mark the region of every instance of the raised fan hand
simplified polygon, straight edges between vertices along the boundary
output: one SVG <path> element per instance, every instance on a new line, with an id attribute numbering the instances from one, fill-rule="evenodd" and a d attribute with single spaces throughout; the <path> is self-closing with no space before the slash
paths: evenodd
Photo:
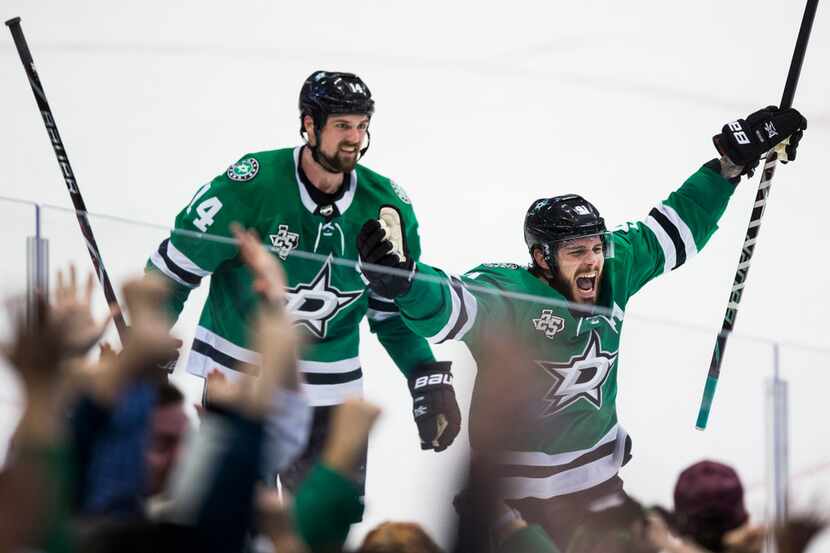
<path id="1" fill-rule="evenodd" d="M 49 316 L 52 324 L 59 328 L 63 337 L 64 354 L 69 357 L 79 357 L 84 355 L 100 340 L 113 317 L 114 313 L 111 310 L 103 320 L 96 320 L 92 313 L 92 296 L 96 283 L 92 273 L 88 275 L 82 291 L 78 284 L 77 271 L 74 264 L 70 264 L 68 272 L 68 281 L 65 277 L 63 271 L 58 271 L 55 298 L 51 308 Z"/>
<path id="2" fill-rule="evenodd" d="M 286 282 L 285 272 L 274 256 L 263 246 L 255 230 L 246 230 L 234 222 L 231 226 L 231 230 L 238 243 L 242 260 L 251 270 L 254 276 L 253 289 L 267 301 L 275 305 L 284 303 Z"/>
<path id="3" fill-rule="evenodd" d="M 238 224 L 233 224 L 230 229 L 238 241 L 242 260 L 254 275 L 253 288 L 265 301 L 258 315 L 255 330 L 256 349 L 261 355 L 261 373 L 260 393 L 255 401 L 270 402 L 270 396 L 264 391 L 284 387 L 291 389 L 298 389 L 300 380 L 296 361 L 300 342 L 290 317 L 283 309 L 287 282 L 284 270 L 275 257 L 264 247 L 255 231 L 245 230 Z"/>

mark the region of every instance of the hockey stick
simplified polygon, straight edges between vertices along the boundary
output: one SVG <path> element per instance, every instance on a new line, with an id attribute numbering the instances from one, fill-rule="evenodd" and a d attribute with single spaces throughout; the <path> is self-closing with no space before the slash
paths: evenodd
<path id="1" fill-rule="evenodd" d="M 114 315 L 114 321 L 120 338 L 123 344 L 126 336 L 126 324 L 119 308 L 117 299 L 104 265 L 87 216 L 87 211 L 56 124 L 34 64 L 29 48 L 20 25 L 20 17 L 15 17 L 5 22 L 11 33 L 46 128 L 50 140 L 76 212 L 77 218 L 98 278 L 102 285 L 107 302 Z"/>
<path id="2" fill-rule="evenodd" d="M 710 363 L 696 423 L 696 428 L 701 431 L 706 428 L 720 372 L 721 365 L 728 338 L 734 327 L 736 317 L 749 269 L 776 166 L 778 156 L 774 149 L 767 154 L 754 204 L 738 264 L 721 330 L 718 335 Z M 791 108 L 805 53 L 817 7 L 818 0 L 807 0 L 780 105 L 781 109 Z"/>

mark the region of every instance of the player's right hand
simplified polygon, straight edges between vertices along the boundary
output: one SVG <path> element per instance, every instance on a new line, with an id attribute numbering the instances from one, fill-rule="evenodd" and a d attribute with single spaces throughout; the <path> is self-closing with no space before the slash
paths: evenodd
<path id="1" fill-rule="evenodd" d="M 798 144 L 807 126 L 807 120 L 794 108 L 780 109 L 774 106 L 768 106 L 749 115 L 744 119 L 738 119 L 723 126 L 721 133 L 713 137 L 713 141 L 720 154 L 726 156 L 735 164 L 743 167 L 743 174 L 751 175 L 758 163 L 762 154 L 774 148 L 781 143 L 785 144 L 779 157 L 784 163 L 795 159 Z"/>
<path id="2" fill-rule="evenodd" d="M 406 250 L 405 242 L 400 246 L 403 251 L 399 252 L 389 237 L 400 232 L 393 229 L 385 228 L 378 219 L 367 220 L 357 235 L 357 247 L 359 254 L 359 269 L 367 281 L 370 288 L 379 295 L 386 298 L 393 299 L 403 294 L 409 290 L 415 266 L 414 262 Z M 370 264 L 394 270 L 389 272 L 370 268 L 365 264 Z"/>

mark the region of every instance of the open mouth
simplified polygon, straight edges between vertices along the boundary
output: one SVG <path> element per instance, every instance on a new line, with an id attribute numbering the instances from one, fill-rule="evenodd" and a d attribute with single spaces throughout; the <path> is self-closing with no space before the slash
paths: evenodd
<path id="1" fill-rule="evenodd" d="M 578 291 L 584 296 L 590 296 L 595 294 L 598 275 L 596 271 L 584 274 L 576 277 L 576 286 Z"/>

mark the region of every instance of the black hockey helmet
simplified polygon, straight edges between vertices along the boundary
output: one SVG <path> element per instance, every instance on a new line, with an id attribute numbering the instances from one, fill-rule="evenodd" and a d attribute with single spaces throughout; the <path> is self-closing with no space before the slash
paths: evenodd
<path id="1" fill-rule="evenodd" d="M 299 99 L 299 106 L 301 122 L 305 115 L 310 115 L 314 121 L 316 129 L 322 129 L 329 115 L 336 114 L 365 114 L 371 117 L 374 112 L 374 101 L 371 97 L 371 92 L 364 82 L 357 76 L 351 73 L 339 72 L 331 72 L 318 70 L 311 74 L 305 81 L 301 89 Z"/>
<path id="2" fill-rule="evenodd" d="M 605 237 L 606 229 L 604 220 L 595 206 L 577 194 L 569 194 L 534 201 L 527 212 L 524 223 L 524 237 L 531 256 L 534 248 L 539 248 L 550 266 L 555 267 L 555 244 L 562 241 L 582 237 L 600 235 L 607 250 L 609 242 Z"/>

